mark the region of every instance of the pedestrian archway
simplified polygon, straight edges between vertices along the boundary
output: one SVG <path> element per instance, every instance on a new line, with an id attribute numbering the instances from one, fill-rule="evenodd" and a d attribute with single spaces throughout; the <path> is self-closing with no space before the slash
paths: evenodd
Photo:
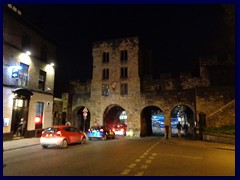
<path id="1" fill-rule="evenodd" d="M 75 124 L 79 129 L 85 132 L 90 128 L 90 118 L 91 114 L 88 108 L 84 106 L 81 106 L 77 111 L 76 115 L 77 113 L 77 115 L 76 119 Z"/>
<path id="2" fill-rule="evenodd" d="M 143 109 L 141 113 L 141 131 L 140 136 L 149 136 L 153 135 L 164 136 L 164 130 L 165 126 L 164 115 L 162 111 L 159 107 L 155 106 L 148 106 Z"/>
<path id="3" fill-rule="evenodd" d="M 192 110 L 188 106 L 184 105 L 177 105 L 179 106 L 175 106 L 171 112 L 171 125 L 172 133 L 171 131 L 172 136 L 177 136 L 178 134 L 177 125 L 179 121 L 183 128 L 182 129 L 181 134 L 187 136 L 191 136 L 193 135 L 194 125 L 195 127 L 194 120 L 194 114 Z M 185 131 L 184 128 L 184 124 L 185 126 Z"/>

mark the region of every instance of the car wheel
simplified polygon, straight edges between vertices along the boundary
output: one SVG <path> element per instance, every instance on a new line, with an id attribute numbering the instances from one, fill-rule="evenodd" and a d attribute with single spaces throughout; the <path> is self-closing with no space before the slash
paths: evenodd
<path id="1" fill-rule="evenodd" d="M 114 136 L 113 134 L 112 139 L 115 139 L 115 135 Z"/>
<path id="2" fill-rule="evenodd" d="M 87 143 L 86 142 L 86 137 L 83 137 L 80 143 L 83 144 Z"/>
<path id="3" fill-rule="evenodd" d="M 64 139 L 61 144 L 61 146 L 60 144 L 61 148 L 67 148 L 68 143 L 66 139 Z"/>
<path id="4" fill-rule="evenodd" d="M 43 149 L 47 148 L 49 146 L 45 145 L 41 145 Z"/>

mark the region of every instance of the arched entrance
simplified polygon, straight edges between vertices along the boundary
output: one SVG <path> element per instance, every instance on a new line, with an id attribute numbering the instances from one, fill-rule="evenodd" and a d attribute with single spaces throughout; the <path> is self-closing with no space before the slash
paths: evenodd
<path id="1" fill-rule="evenodd" d="M 82 106 L 78 109 L 77 114 L 77 120 L 74 122 L 76 123 L 75 126 L 76 126 L 81 130 L 85 132 L 90 128 L 90 118 L 91 114 L 88 108 L 84 106 Z"/>
<path id="2" fill-rule="evenodd" d="M 105 126 L 109 126 L 107 127 L 112 128 L 114 126 L 118 125 L 122 125 L 126 127 L 127 127 L 127 114 L 125 110 L 125 109 L 118 105 L 109 105 L 105 110 L 103 116 L 103 125 Z"/>
<path id="3" fill-rule="evenodd" d="M 159 108 L 155 106 L 148 106 L 143 109 L 141 113 L 141 131 L 140 136 L 147 136 L 154 135 L 163 136 L 164 134 L 164 132 L 165 124 L 163 111 Z"/>
<path id="4" fill-rule="evenodd" d="M 171 122 L 172 136 L 176 136 L 178 135 L 177 124 L 179 121 L 182 126 L 182 135 L 187 136 L 191 136 L 193 135 L 194 125 L 195 127 L 194 120 L 194 114 L 193 112 L 188 106 L 184 105 L 177 105 L 179 106 L 175 106 L 171 112 Z M 184 126 L 186 123 L 187 127 L 185 127 L 185 129 L 187 129 L 186 133 L 184 129 Z"/>

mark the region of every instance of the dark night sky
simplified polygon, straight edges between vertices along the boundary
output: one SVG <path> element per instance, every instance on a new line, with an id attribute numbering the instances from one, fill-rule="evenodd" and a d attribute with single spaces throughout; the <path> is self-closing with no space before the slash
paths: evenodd
<path id="1" fill-rule="evenodd" d="M 35 5 L 16 5 L 22 12 L 24 18 L 38 25 L 54 39 L 58 44 L 58 49 L 56 67 L 56 89 L 62 89 L 59 87 L 71 80 L 78 79 L 83 81 L 91 78 L 91 73 L 92 61 L 91 54 L 92 42 L 132 36 L 138 36 L 144 41 L 145 45 L 151 49 L 153 54 L 153 64 L 154 62 L 153 75 L 158 76 L 160 72 L 181 71 L 194 71 L 196 66 L 196 61 L 199 56 L 212 55 L 216 54 L 220 56 L 228 51 L 229 45 L 227 41 L 230 32 L 229 27 L 224 24 L 224 10 L 221 5 L 155 5 L 140 4 L 130 5 L 91 5 L 69 4 L 59 5 L 55 4 L 41 5 L 37 4 Z M 56 92 L 58 97 L 60 92 Z"/>

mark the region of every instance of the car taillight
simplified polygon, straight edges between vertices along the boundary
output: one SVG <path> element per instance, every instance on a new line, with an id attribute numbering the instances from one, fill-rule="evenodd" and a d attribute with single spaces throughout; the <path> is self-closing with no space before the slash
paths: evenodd
<path id="1" fill-rule="evenodd" d="M 100 129 L 101 132 L 103 132 L 103 129 Z"/>
<path id="2" fill-rule="evenodd" d="M 61 132 L 59 131 L 55 134 L 57 134 L 57 136 L 62 136 Z"/>
<path id="3" fill-rule="evenodd" d="M 115 128 L 113 128 L 112 131 L 115 131 Z"/>
<path id="4" fill-rule="evenodd" d="M 124 131 L 123 127 L 121 130 L 122 131 Z"/>

